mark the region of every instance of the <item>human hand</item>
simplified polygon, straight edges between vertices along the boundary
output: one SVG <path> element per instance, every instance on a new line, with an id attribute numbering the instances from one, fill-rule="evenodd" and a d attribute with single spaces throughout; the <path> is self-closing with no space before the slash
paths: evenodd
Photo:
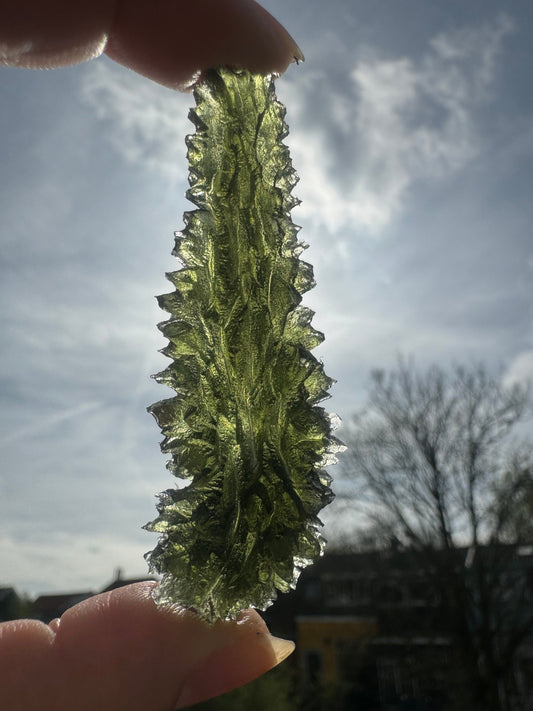
<path id="1" fill-rule="evenodd" d="M 294 643 L 271 636 L 259 615 L 251 610 L 244 612 L 238 621 L 219 621 L 211 626 L 194 613 L 184 609 L 159 608 L 149 594 L 154 582 L 144 582 L 127 586 L 92 597 L 67 610 L 61 618 L 47 625 L 35 620 L 18 620 L 0 624 L 0 709 L 14 711 L 175 711 L 226 692 L 248 682 L 272 668 L 294 650 Z"/>
<path id="2" fill-rule="evenodd" d="M 293 643 L 271 637 L 261 618 L 254 611 L 246 611 L 238 622 L 218 622 L 211 627 L 190 611 L 159 609 L 148 594 L 152 583 L 141 583 L 99 595 L 78 604 L 48 626 L 35 620 L 18 620 L 0 625 L 0 709 L 15 711 L 141 711 L 173 711 L 223 693 L 248 682 L 273 667 L 293 650 Z M 199 71 L 216 65 L 233 65 L 264 73 L 282 72 L 294 58 L 304 59 L 288 32 L 253 0 L 121 0 L 0 0 L 0 65 L 48 68 L 78 63 L 105 53 L 112 59 L 170 88 L 184 88 Z"/>
<path id="3" fill-rule="evenodd" d="M 274 18 L 253 0 L 103 0 L 0 0 L 0 64 L 32 68 L 50 68 L 79 63 L 105 53 L 112 59 L 141 74 L 173 89 L 185 89 L 202 70 L 218 66 L 236 66 L 264 74 L 283 72 L 292 61 L 303 59 L 303 55 L 290 35 Z"/>

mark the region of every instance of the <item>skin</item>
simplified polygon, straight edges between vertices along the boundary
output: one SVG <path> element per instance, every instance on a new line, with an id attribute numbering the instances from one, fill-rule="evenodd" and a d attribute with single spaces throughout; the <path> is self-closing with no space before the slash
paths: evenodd
<path id="1" fill-rule="evenodd" d="M 75 0 L 0 0 L 0 64 L 31 68 L 53 68 L 82 62 L 105 53 L 112 59 L 151 79 L 174 89 L 185 89 L 202 70 L 217 66 L 240 66 L 259 73 L 282 73 L 293 60 L 303 60 L 303 55 L 290 35 L 269 13 L 252 0 Z"/>
<path id="2" fill-rule="evenodd" d="M 184 708 L 245 684 L 273 667 L 293 651 L 294 643 L 271 637 L 260 616 L 252 610 L 245 611 L 237 621 L 219 621 L 211 626 L 193 612 L 180 608 L 161 608 L 156 605 L 149 593 L 155 583 L 144 581 L 92 597 L 73 607 L 48 625 L 35 620 L 18 620 L 0 624 L 0 708 L 16 711 L 171 711 Z"/>
<path id="3" fill-rule="evenodd" d="M 241 686 L 272 668 L 294 650 L 293 643 L 270 636 L 264 623 L 254 610 L 245 611 L 237 621 L 220 621 L 210 626 L 189 610 L 157 608 L 149 593 L 154 583 L 145 582 L 98 595 L 71 608 L 59 619 L 47 625 L 35 620 L 20 620 L 0 624 L 0 708 L 16 711 L 174 711 Z M 286 30 L 253 0 L 61 0 L 0 0 L 0 65 L 31 68 L 53 68 L 79 63 L 105 54 L 125 66 L 172 89 L 185 89 L 205 70 L 214 66 L 239 66 L 262 74 L 282 73 L 292 61 L 304 60 L 301 52 Z"/>

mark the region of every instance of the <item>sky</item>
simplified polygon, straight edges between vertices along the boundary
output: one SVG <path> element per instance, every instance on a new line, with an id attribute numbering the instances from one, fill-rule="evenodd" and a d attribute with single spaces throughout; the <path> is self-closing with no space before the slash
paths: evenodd
<path id="1" fill-rule="evenodd" d="M 294 192 L 303 202 L 292 215 L 309 247 L 304 257 L 314 265 L 317 286 L 304 300 L 316 313 L 313 323 L 327 338 L 315 352 L 336 382 L 327 406 L 345 421 L 364 404 L 371 370 L 394 367 L 399 355 L 413 357 L 418 367 L 482 362 L 509 383 L 533 377 L 533 84 L 533 5 L 527 0 L 503 3 L 492 0 L 265 0 L 262 4 L 287 27 L 306 55 L 306 62 L 292 67 L 277 82 L 278 97 L 286 106 L 290 133 L 287 140 L 300 181 Z M 193 96 L 173 92 L 102 58 L 76 67 L 52 71 L 0 68 L 0 557 L 0 583 L 29 594 L 102 589 L 119 565 L 128 577 L 147 573 L 143 555 L 157 540 L 140 527 L 155 516 L 155 493 L 174 485 L 159 448 L 160 432 L 145 408 L 170 393 L 148 377 L 166 366 L 158 350 L 166 344 L 155 324 L 165 318 L 153 296 L 171 290 L 163 275 L 177 266 L 170 252 L 186 208 L 187 167 L 184 138 L 193 129 L 186 116 Z M 336 512 L 334 503 L 325 511 L 326 535 Z"/>

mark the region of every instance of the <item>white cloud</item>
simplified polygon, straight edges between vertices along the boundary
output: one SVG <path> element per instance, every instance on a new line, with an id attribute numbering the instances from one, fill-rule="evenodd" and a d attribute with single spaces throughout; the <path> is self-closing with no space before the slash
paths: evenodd
<path id="1" fill-rule="evenodd" d="M 291 123 L 296 129 L 289 138 L 295 165 L 303 177 L 297 193 L 304 202 L 300 214 L 335 233 L 347 226 L 376 233 L 388 226 L 402 208 L 409 189 L 415 181 L 446 178 L 460 170 L 479 153 L 482 143 L 476 123 L 476 110 L 490 99 L 503 42 L 513 28 L 511 20 L 502 14 L 491 22 L 440 34 L 432 38 L 421 58 L 387 57 L 382 52 L 368 47 L 359 51 L 357 59 L 344 74 L 341 88 L 336 88 L 318 69 L 283 82 L 280 93 L 286 95 Z M 185 174 L 184 136 L 193 131 L 186 110 L 193 102 L 192 97 L 172 92 L 109 62 L 99 61 L 89 66 L 82 82 L 82 98 L 100 119 L 106 120 L 107 138 L 127 161 L 137 161 L 174 179 Z M 328 106 L 328 120 L 311 122 L 309 96 Z M 332 131 L 341 140 L 332 151 Z M 343 169 L 342 180 L 336 179 L 339 164 Z M 354 170 L 345 171 L 351 161 Z"/>
<path id="2" fill-rule="evenodd" d="M 192 124 L 187 120 L 188 108 L 194 103 L 190 95 L 179 94 L 108 61 L 100 59 L 87 67 L 81 86 L 81 98 L 99 118 L 106 121 L 107 138 L 118 152 L 129 162 L 142 161 L 143 165 L 160 172 L 173 179 L 184 176 L 185 166 L 185 134 L 193 132 Z"/>
<path id="3" fill-rule="evenodd" d="M 529 381 L 533 384 L 533 349 L 524 351 L 514 358 L 507 369 L 504 375 L 503 381 L 505 385 L 510 386 L 517 383 L 523 384 Z"/>
<path id="4" fill-rule="evenodd" d="M 298 193 L 303 202 L 301 215 L 336 232 L 345 227 L 364 229 L 375 234 L 387 226 L 403 206 L 409 188 L 418 180 L 436 180 L 448 177 L 460 170 L 480 152 L 482 141 L 476 122 L 476 110 L 490 100 L 503 41 L 512 29 L 512 22 L 503 14 L 491 23 L 441 34 L 430 40 L 426 52 L 417 60 L 405 57 L 390 58 L 373 49 L 363 50 L 339 89 L 318 73 L 307 76 L 307 82 L 290 82 L 290 113 L 302 122 L 289 140 L 295 164 L 303 177 Z M 309 119 L 309 83 L 314 86 L 316 99 L 329 107 L 328 120 L 320 125 Z M 336 180 L 337 168 L 348 165 L 351 159 L 354 169 L 342 174 L 342 181 Z M 334 132 L 340 140 L 335 148 L 329 132 Z"/>

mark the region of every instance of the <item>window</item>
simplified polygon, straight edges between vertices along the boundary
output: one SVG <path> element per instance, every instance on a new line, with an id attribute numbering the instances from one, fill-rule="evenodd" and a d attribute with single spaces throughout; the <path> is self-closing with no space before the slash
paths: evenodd
<path id="1" fill-rule="evenodd" d="M 306 650 L 304 657 L 304 676 L 306 683 L 313 684 L 318 683 L 320 680 L 323 666 L 322 661 L 322 653 L 317 650 Z"/>

